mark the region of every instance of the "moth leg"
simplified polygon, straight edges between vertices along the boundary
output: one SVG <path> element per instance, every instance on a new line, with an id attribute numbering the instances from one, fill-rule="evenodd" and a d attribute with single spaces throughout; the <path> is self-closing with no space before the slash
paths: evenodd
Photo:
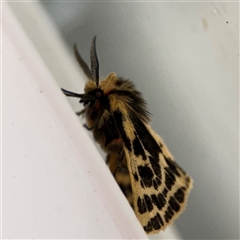
<path id="1" fill-rule="evenodd" d="M 85 109 L 81 109 L 83 110 L 76 112 L 76 115 L 79 116 L 85 113 Z"/>
<path id="2" fill-rule="evenodd" d="M 76 112 L 76 115 L 79 116 L 83 115 L 85 112 L 85 108 L 80 111 Z M 88 127 L 86 123 L 82 125 L 86 128 L 86 129 L 90 131 L 91 130 L 93 129 L 89 127 Z"/>
<path id="3" fill-rule="evenodd" d="M 107 155 L 107 158 L 106 163 L 107 163 L 112 174 L 126 198 L 133 209 L 133 200 L 131 184 L 130 176 L 128 170 L 126 163 L 125 155 L 124 150 L 119 153 L 120 152 L 112 152 Z M 117 164 L 118 162 L 118 166 Z"/>
<path id="4" fill-rule="evenodd" d="M 75 112 L 77 116 L 80 116 L 84 114 L 85 112 L 85 108 L 80 111 L 76 112 Z M 89 127 L 88 128 L 87 124 L 83 124 L 83 125 L 86 129 L 90 131 L 91 130 L 93 129 Z"/>
<path id="5" fill-rule="evenodd" d="M 113 176 L 116 177 L 116 175 L 117 171 L 123 167 L 123 161 L 125 156 L 124 151 L 123 149 L 122 149 L 119 155 L 116 159 L 116 163 L 115 168 L 113 172 Z"/>
<path id="6" fill-rule="evenodd" d="M 117 157 L 116 153 L 109 153 L 107 156 L 106 160 L 106 164 L 108 165 L 111 172 L 113 175 L 114 169 L 115 171 L 116 161 L 116 157 Z"/>
<path id="7" fill-rule="evenodd" d="M 125 154 L 124 156 L 124 151 L 123 149 L 119 152 L 121 153 L 116 152 L 112 152 L 107 155 L 106 164 L 110 165 L 109 166 L 109 168 L 113 175 L 115 177 L 118 170 L 120 170 L 123 166 L 123 161 Z"/>
<path id="8" fill-rule="evenodd" d="M 82 125 L 88 130 L 91 131 L 93 129 L 89 127 L 88 126 L 85 122 L 85 124 Z"/>

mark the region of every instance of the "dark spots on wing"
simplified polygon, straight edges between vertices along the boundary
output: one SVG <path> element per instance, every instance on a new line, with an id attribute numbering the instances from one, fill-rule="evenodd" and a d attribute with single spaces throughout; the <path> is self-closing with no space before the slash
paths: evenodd
<path id="1" fill-rule="evenodd" d="M 138 197 L 137 202 L 138 212 L 141 214 L 145 213 L 147 211 L 145 203 L 146 202 L 142 199 L 140 198 L 142 197 Z"/>
<path id="2" fill-rule="evenodd" d="M 160 178 L 156 176 L 155 179 L 153 179 L 152 183 L 153 181 L 153 186 L 155 190 L 158 190 L 158 188 L 161 184 L 161 182 Z"/>
<path id="3" fill-rule="evenodd" d="M 159 213 L 156 214 L 156 215 L 161 225 L 163 226 L 164 224 L 163 220 Z"/>
<path id="4" fill-rule="evenodd" d="M 172 219 L 172 217 L 174 214 L 174 213 L 171 208 L 172 207 L 168 206 L 167 210 L 171 216 Z"/>
<path id="5" fill-rule="evenodd" d="M 155 194 L 152 194 L 151 197 L 153 204 L 157 206 L 159 210 L 160 210 L 162 206 L 159 204 L 157 197 Z"/>
<path id="6" fill-rule="evenodd" d="M 160 193 L 157 195 L 153 194 L 151 195 L 152 203 L 157 206 L 158 210 L 160 210 L 165 206 L 166 202 L 165 198 L 162 193 Z"/>
<path id="7" fill-rule="evenodd" d="M 165 159 L 171 171 L 179 177 L 181 176 L 179 172 L 178 173 L 178 168 L 182 171 L 177 165 L 176 162 L 175 162 L 170 158 L 165 157 Z"/>
<path id="8" fill-rule="evenodd" d="M 138 166 L 138 171 L 141 178 L 143 182 L 143 184 L 147 187 L 151 187 L 153 183 L 152 184 L 152 180 L 153 176 L 154 176 L 152 171 L 151 168 L 146 165 L 144 166 Z"/>
<path id="9" fill-rule="evenodd" d="M 141 187 L 144 188 L 145 188 L 145 187 L 142 180 L 140 180 Z"/>
<path id="10" fill-rule="evenodd" d="M 184 192 L 182 188 L 179 188 L 174 194 L 175 199 L 180 203 L 183 203 L 184 201 L 184 196 L 185 196 Z"/>
<path id="11" fill-rule="evenodd" d="M 123 117 L 121 112 L 117 111 L 116 110 L 113 114 L 114 118 L 115 121 L 119 131 L 122 139 L 123 139 L 124 145 L 130 152 L 131 150 L 131 142 L 129 138 L 127 136 L 124 130 L 123 123 Z"/>
<path id="12" fill-rule="evenodd" d="M 153 183 L 154 189 L 157 190 L 159 185 L 157 183 L 155 179 L 154 178 Z"/>
<path id="13" fill-rule="evenodd" d="M 151 154 L 154 159 L 158 159 L 158 154 L 162 151 L 160 147 L 149 131 L 143 123 L 138 120 L 135 124 L 136 129 L 139 129 L 138 133 L 139 137 L 142 141 L 144 148 Z"/>
<path id="14" fill-rule="evenodd" d="M 165 187 L 162 193 L 164 197 L 166 197 L 168 192 L 168 189 L 166 188 Z"/>
<path id="15" fill-rule="evenodd" d="M 167 210 L 164 215 L 164 218 L 167 223 L 168 223 L 171 218 L 171 217 L 168 212 Z"/>
<path id="16" fill-rule="evenodd" d="M 161 210 L 163 206 L 155 194 L 152 194 L 151 197 L 153 204 L 156 205 L 159 210 Z"/>
<path id="17" fill-rule="evenodd" d="M 158 200 L 161 205 L 161 206 L 165 206 L 166 202 L 166 200 L 162 193 L 159 193 L 158 196 Z"/>
<path id="18" fill-rule="evenodd" d="M 144 194 L 143 197 L 144 198 L 138 197 L 137 202 L 138 211 L 141 215 L 142 214 L 148 211 L 149 212 L 151 212 L 153 209 L 153 204 L 151 198 L 146 194 Z"/>
<path id="19" fill-rule="evenodd" d="M 161 185 L 161 181 L 159 177 L 156 177 L 155 179 L 158 185 Z"/>
<path id="20" fill-rule="evenodd" d="M 156 230 L 160 230 L 163 225 L 164 227 L 164 222 L 162 218 L 158 212 L 154 217 L 150 218 L 146 226 L 143 227 L 146 233 L 148 233 L 152 231 L 153 229 Z"/>
<path id="21" fill-rule="evenodd" d="M 171 196 L 168 202 L 171 208 L 176 212 L 178 212 L 180 210 L 180 206 L 177 202 L 173 196 Z"/>
<path id="22" fill-rule="evenodd" d="M 160 151 L 162 154 L 162 150 L 157 142 L 153 137 L 147 128 L 139 119 L 135 118 L 132 119 L 135 129 L 139 130 L 137 132 L 139 139 L 141 139 L 142 144 L 144 149 L 148 151 L 151 155 L 149 158 L 153 170 L 155 174 L 161 178 L 161 174 L 159 162 L 159 155 Z"/>
<path id="23" fill-rule="evenodd" d="M 153 210 L 153 207 L 151 199 L 148 195 L 144 194 L 144 199 L 149 213 L 150 212 Z"/>
<path id="24" fill-rule="evenodd" d="M 154 173 L 160 178 L 161 178 L 161 170 L 159 162 L 159 159 L 157 158 L 154 159 L 152 156 L 149 156 L 149 159 L 153 169 Z"/>
<path id="25" fill-rule="evenodd" d="M 152 226 L 150 220 L 147 225 L 143 227 L 146 233 L 148 233 L 152 231 Z"/>
<path id="26" fill-rule="evenodd" d="M 155 230 L 161 229 L 159 228 L 161 227 L 160 224 L 159 220 L 157 216 L 154 216 L 154 217 L 150 219 L 152 226 Z"/>
<path id="27" fill-rule="evenodd" d="M 146 160 L 147 158 L 144 150 L 140 142 L 138 137 L 136 137 L 133 141 L 133 147 L 134 153 L 136 156 L 140 156 L 138 155 L 142 156 L 143 160 Z"/>
<path id="28" fill-rule="evenodd" d="M 165 210 L 164 218 L 166 222 L 169 222 L 172 218 L 174 214 L 174 213 L 170 206 L 169 205 L 166 211 Z"/>
<path id="29" fill-rule="evenodd" d="M 138 181 L 139 180 L 138 175 L 136 172 L 133 174 L 135 181 Z"/>
<path id="30" fill-rule="evenodd" d="M 165 167 L 165 184 L 170 191 L 172 187 L 174 185 L 176 181 L 176 177 L 175 176 L 169 168 L 168 166 L 166 169 Z"/>
<path id="31" fill-rule="evenodd" d="M 160 230 L 161 226 L 165 225 L 164 224 L 162 219 L 160 215 L 158 213 L 153 217 L 149 219 L 151 220 L 149 220 L 147 225 L 145 227 L 144 225 L 144 230 L 148 233 L 154 229 L 155 230 Z"/>

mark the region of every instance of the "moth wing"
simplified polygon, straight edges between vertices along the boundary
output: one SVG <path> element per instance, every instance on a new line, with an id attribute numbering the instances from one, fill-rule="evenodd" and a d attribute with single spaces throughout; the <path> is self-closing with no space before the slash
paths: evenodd
<path id="1" fill-rule="evenodd" d="M 149 126 L 138 119 L 123 113 L 118 110 L 113 113 L 116 124 L 123 142 L 124 151 L 126 156 L 128 169 L 130 176 L 132 189 L 134 210 L 146 233 L 151 234 L 157 233 L 161 230 L 163 230 L 176 219 L 185 208 L 189 193 L 192 186 L 192 180 L 176 163 L 165 145 L 158 135 Z"/>

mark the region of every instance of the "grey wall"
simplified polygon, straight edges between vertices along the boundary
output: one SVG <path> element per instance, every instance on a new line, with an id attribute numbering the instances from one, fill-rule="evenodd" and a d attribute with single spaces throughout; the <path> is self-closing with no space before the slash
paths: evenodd
<path id="1" fill-rule="evenodd" d="M 175 222 L 184 239 L 239 239 L 239 194 L 238 129 L 239 125 L 238 118 L 238 66 L 239 62 L 238 35 L 238 3 L 172 3 L 154 2 L 150 3 L 122 2 L 80 2 L 76 3 L 56 2 L 42 2 L 60 30 L 70 49 L 75 41 L 83 57 L 88 61 L 90 44 L 93 36 L 97 34 L 97 45 L 101 75 L 106 76 L 109 72 L 114 71 L 119 75 L 132 80 L 143 94 L 148 103 L 150 111 L 153 115 L 152 120 L 152 126 L 163 138 L 177 161 L 194 179 L 194 185 L 186 212 Z"/>

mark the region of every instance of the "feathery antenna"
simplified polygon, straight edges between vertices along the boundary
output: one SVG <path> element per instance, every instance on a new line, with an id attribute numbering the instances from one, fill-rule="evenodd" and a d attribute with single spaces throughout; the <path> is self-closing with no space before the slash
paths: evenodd
<path id="1" fill-rule="evenodd" d="M 99 84 L 99 64 L 97 56 L 96 47 L 96 36 L 94 36 L 92 43 L 90 55 L 91 65 L 91 74 L 94 81 L 95 81 L 98 87 Z"/>
<path id="2" fill-rule="evenodd" d="M 86 75 L 89 79 L 92 79 L 92 75 L 90 70 L 87 64 L 82 58 L 79 52 L 78 51 L 76 43 L 74 45 L 74 53 L 77 60 L 80 66 L 83 70 Z"/>

